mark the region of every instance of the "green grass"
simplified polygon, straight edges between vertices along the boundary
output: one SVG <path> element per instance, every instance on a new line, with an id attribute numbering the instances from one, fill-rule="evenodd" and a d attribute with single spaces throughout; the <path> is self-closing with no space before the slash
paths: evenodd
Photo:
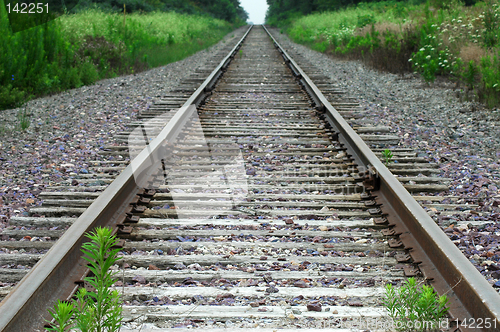
<path id="1" fill-rule="evenodd" d="M 376 22 L 390 22 L 396 24 L 402 24 L 406 22 L 406 15 L 407 11 L 416 6 L 404 6 L 398 3 L 394 3 L 390 5 L 383 3 L 362 3 L 355 7 L 350 7 L 338 11 L 332 12 L 317 13 L 301 17 L 294 21 L 288 32 L 296 40 L 300 42 L 311 43 L 316 43 L 325 41 L 330 45 L 337 45 L 348 42 L 358 28 L 362 28 Z"/>
<path id="2" fill-rule="evenodd" d="M 459 1 L 433 0 L 425 3 L 415 0 L 404 2 L 387 1 L 375 3 L 361 3 L 357 6 L 332 12 L 318 13 L 297 18 L 288 26 L 287 31 L 292 40 L 309 46 L 318 51 L 349 59 L 360 59 L 378 69 L 399 73 L 413 71 L 420 73 L 427 82 L 431 83 L 439 76 L 445 76 L 457 82 L 466 92 L 466 96 L 483 102 L 490 107 L 500 106 L 500 8 L 498 0 L 479 1 L 473 6 L 464 7 Z"/>
<path id="3" fill-rule="evenodd" d="M 225 35 L 235 28 L 230 23 L 204 16 L 197 16 L 165 12 L 154 12 L 146 14 L 110 14 L 95 9 L 91 9 L 75 14 L 68 14 L 46 24 L 16 33 L 11 33 L 2 0 L 0 2 L 0 49 L 0 109 L 4 109 L 19 106 L 28 98 L 45 95 L 93 83 L 100 79 L 132 73 L 180 60 L 219 41 Z"/>
<path id="4" fill-rule="evenodd" d="M 180 43 L 192 40 L 197 35 L 207 30 L 207 28 L 213 29 L 228 28 L 227 22 L 206 17 L 186 15 L 173 12 L 153 12 L 145 14 L 135 13 L 125 15 L 125 26 L 128 30 L 127 31 L 131 36 L 138 37 L 142 40 L 146 40 L 150 43 Z M 112 14 L 93 9 L 88 10 L 77 14 L 65 15 L 59 18 L 62 25 L 62 32 L 71 37 L 72 42 L 76 43 L 87 35 L 100 35 L 111 41 L 116 42 L 122 41 L 122 37 L 124 18 L 124 14 Z"/>

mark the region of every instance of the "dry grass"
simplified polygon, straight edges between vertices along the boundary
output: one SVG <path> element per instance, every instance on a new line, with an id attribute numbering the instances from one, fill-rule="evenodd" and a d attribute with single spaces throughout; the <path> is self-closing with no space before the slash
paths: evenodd
<path id="1" fill-rule="evenodd" d="M 380 35 L 387 31 L 391 32 L 395 34 L 400 34 L 412 24 L 410 23 L 398 24 L 390 22 L 378 22 L 374 25 L 375 31 L 376 31 L 380 33 Z M 359 36 L 364 36 L 369 33 L 370 33 L 372 28 L 371 24 L 366 26 L 362 28 L 358 28 L 355 32 L 354 35 Z"/>
<path id="2" fill-rule="evenodd" d="M 474 61 L 474 63 L 479 64 L 481 59 L 487 56 L 492 54 L 482 47 L 478 45 L 474 44 L 470 44 L 462 47 L 461 46 L 459 56 L 463 61 L 465 63 L 469 63 L 470 61 Z"/>

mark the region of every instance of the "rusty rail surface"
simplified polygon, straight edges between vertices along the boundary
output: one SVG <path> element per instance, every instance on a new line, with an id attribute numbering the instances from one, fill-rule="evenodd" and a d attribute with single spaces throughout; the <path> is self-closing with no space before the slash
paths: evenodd
<path id="1" fill-rule="evenodd" d="M 51 318 L 46 309 L 59 299 L 70 299 L 79 286 L 78 284 L 88 272 L 86 261 L 82 259 L 80 249 L 86 238 L 84 234 L 99 226 L 106 226 L 115 228 L 127 218 L 127 213 L 131 211 L 134 203 L 138 200 L 141 193 L 140 183 L 148 180 L 151 155 L 160 154 L 164 144 L 176 138 L 185 123 L 196 108 L 210 92 L 231 61 L 237 53 L 252 27 L 251 26 L 237 44 L 179 110 L 161 132 L 131 163 L 74 223 L 19 283 L 0 304 L 0 331 L 24 332 L 42 329 L 45 319 Z"/>
<path id="2" fill-rule="evenodd" d="M 400 234 L 401 242 L 409 252 L 414 262 L 420 269 L 439 294 L 446 294 L 449 299 L 450 315 L 459 321 L 472 318 L 477 319 L 488 319 L 493 323 L 495 319 L 498 324 L 482 330 L 487 331 L 498 331 L 497 326 L 500 326 L 500 296 L 436 224 L 428 214 L 370 149 L 366 144 L 336 110 L 307 75 L 288 54 L 272 35 L 268 29 L 264 27 L 270 37 L 299 82 L 304 88 L 314 102 L 317 109 L 321 110 L 330 124 L 338 133 L 340 142 L 345 145 L 348 151 L 356 161 L 360 171 L 366 171 L 365 183 L 373 186 L 372 194 L 376 196 L 376 205 L 382 207 L 382 211 L 387 214 L 386 219 L 378 222 L 386 222 L 393 230 L 395 234 Z M 461 328 L 462 331 L 474 330 L 478 329 Z"/>

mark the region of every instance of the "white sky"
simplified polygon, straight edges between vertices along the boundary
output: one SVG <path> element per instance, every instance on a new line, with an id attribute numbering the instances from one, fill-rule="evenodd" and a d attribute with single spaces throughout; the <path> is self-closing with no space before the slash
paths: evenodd
<path id="1" fill-rule="evenodd" d="M 240 0 L 241 5 L 246 11 L 249 15 L 249 22 L 253 22 L 255 24 L 263 24 L 265 20 L 265 17 L 268 6 L 265 0 Z"/>

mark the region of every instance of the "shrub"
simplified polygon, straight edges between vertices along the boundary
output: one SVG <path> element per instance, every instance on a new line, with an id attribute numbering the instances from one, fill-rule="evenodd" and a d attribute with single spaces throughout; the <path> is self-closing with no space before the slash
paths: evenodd
<path id="1" fill-rule="evenodd" d="M 482 59 L 480 67 L 481 68 L 482 84 L 482 90 L 480 90 L 480 96 L 485 102 L 488 107 L 493 107 L 500 103 L 500 60 L 499 62 L 500 55 L 491 56 L 493 57 L 488 56 Z"/>
<path id="2" fill-rule="evenodd" d="M 80 71 L 80 78 L 81 82 L 85 85 L 89 85 L 95 82 L 99 79 L 99 75 L 97 69 L 92 62 L 88 61 L 84 61 L 79 67 Z"/>
<path id="3" fill-rule="evenodd" d="M 171 12 L 167 13 L 154 12 L 146 15 L 132 14 L 126 16 L 125 25 L 123 15 L 105 13 L 95 9 L 88 9 L 75 14 L 68 14 L 46 24 L 16 33 L 11 32 L 4 6 L 4 0 L 0 0 L 0 60 L 0 109 L 20 105 L 29 95 L 40 96 L 87 84 L 91 84 L 99 79 L 127 73 L 135 73 L 153 66 L 162 65 L 179 60 L 215 43 L 233 28 L 229 23 L 204 16 L 189 16 Z M 168 52 L 165 52 L 165 45 L 169 45 Z"/>
<path id="4" fill-rule="evenodd" d="M 17 88 L 15 88 L 10 84 L 4 86 L 0 86 L 0 109 L 12 108 L 20 105 L 25 98 L 26 92 L 22 91 Z"/>
<path id="5" fill-rule="evenodd" d="M 103 36 L 95 36 L 87 35 L 77 51 L 76 57 L 81 61 L 87 61 L 91 62 L 102 71 L 104 70 L 106 65 L 119 70 L 125 68 L 126 68 L 125 49 L 124 42 L 120 41 L 116 44 L 109 41 Z"/>
<path id="6" fill-rule="evenodd" d="M 403 331 L 408 330 L 408 327 L 416 327 L 419 325 L 414 322 L 420 322 L 421 328 L 415 329 L 419 331 L 427 330 L 427 324 L 431 324 L 430 329 L 437 329 L 439 325 L 439 321 L 446 316 L 448 309 L 446 307 L 448 300 L 446 296 L 437 296 L 432 287 L 425 285 L 419 286 L 416 282 L 415 278 L 409 278 L 401 288 L 397 290 L 393 289 L 392 284 L 386 284 L 386 292 L 383 303 L 389 314 L 396 324 L 396 326 L 402 326 L 398 330 Z"/>
<path id="7" fill-rule="evenodd" d="M 374 15 L 368 14 L 366 15 L 358 15 L 357 22 L 357 27 L 361 28 L 368 25 L 372 25 L 375 24 L 375 20 Z"/>
<path id="8" fill-rule="evenodd" d="M 91 276 L 86 277 L 85 280 L 95 290 L 89 291 L 84 288 L 80 288 L 77 293 L 71 304 L 64 304 L 59 301 L 52 310 L 49 310 L 56 323 L 55 325 L 45 329 L 52 331 L 59 331 L 63 332 L 72 327 L 76 328 L 83 332 L 87 331 L 104 332 L 114 332 L 120 329 L 122 319 L 121 315 L 122 309 L 120 302 L 119 292 L 110 288 L 117 281 L 110 269 L 119 259 L 117 256 L 119 249 L 112 249 L 118 241 L 109 228 L 103 228 L 97 227 L 94 232 L 87 233 L 87 237 L 92 241 L 83 244 L 82 251 L 91 271 Z"/>

